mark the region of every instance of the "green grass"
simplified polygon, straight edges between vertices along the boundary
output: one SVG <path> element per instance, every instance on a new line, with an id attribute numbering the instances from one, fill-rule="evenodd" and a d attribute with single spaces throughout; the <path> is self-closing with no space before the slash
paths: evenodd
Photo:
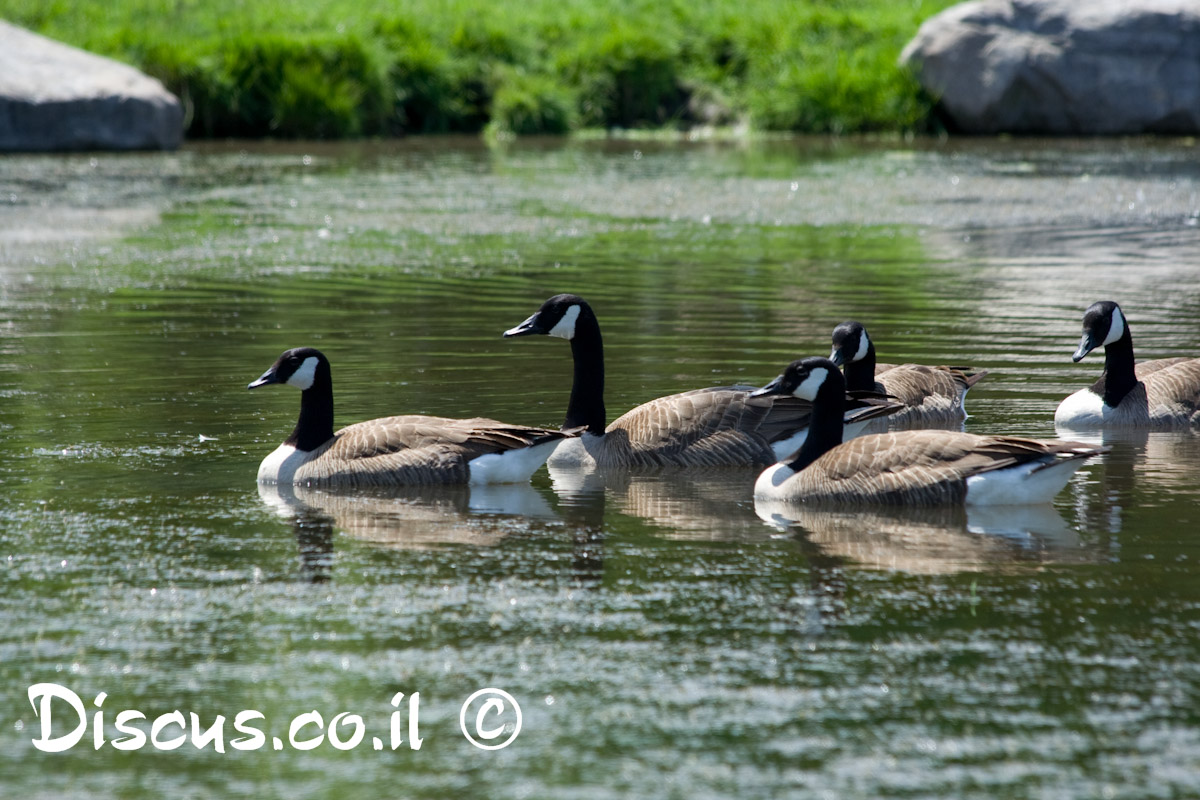
<path id="1" fill-rule="evenodd" d="M 754 129 L 822 133 L 923 130 L 929 126 L 932 102 L 895 60 L 923 20 L 955 0 L 850 0 L 822 3 L 765 0 L 397 0 L 0 0 L 0 17 L 62 41 L 128 62 L 159 78 L 187 103 L 190 137 L 262 136 L 331 138 L 433 132 L 563 133 L 582 128 L 683 128 L 746 123 Z"/>

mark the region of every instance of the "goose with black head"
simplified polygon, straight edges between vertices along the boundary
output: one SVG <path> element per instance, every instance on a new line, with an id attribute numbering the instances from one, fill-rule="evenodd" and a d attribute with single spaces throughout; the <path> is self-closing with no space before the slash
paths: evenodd
<path id="1" fill-rule="evenodd" d="M 1062 401 L 1055 413 L 1055 425 L 1073 429 L 1118 428 L 1151 429 L 1186 428 L 1200 424 L 1200 358 L 1177 357 L 1135 363 L 1130 327 L 1120 306 L 1112 301 L 1099 301 L 1089 306 L 1084 313 L 1082 339 L 1071 359 L 1077 363 L 1098 347 L 1105 347 L 1105 367 L 1099 379 L 1089 387 L 1079 390 Z"/>
<path id="2" fill-rule="evenodd" d="M 552 467 L 764 466 L 796 450 L 807 436 L 812 413 L 811 403 L 793 398 L 756 397 L 751 394 L 753 387 L 729 386 L 705 388 L 657 398 L 632 409 L 607 425 L 604 398 L 605 367 L 600 326 L 592 307 L 582 298 L 571 293 L 552 296 L 528 319 L 503 334 L 507 337 L 546 335 L 570 341 L 574 373 L 564 428 L 584 428 L 581 437 L 561 443 L 547 461 Z M 843 422 L 848 429 L 864 427 L 869 420 L 898 411 L 900 406 L 880 396 L 853 399 Z"/>
<path id="3" fill-rule="evenodd" d="M 1049 503 L 1084 460 L 1107 450 L 1079 442 L 1039 440 L 1007 436 L 982 436 L 949 430 L 915 430 L 866 435 L 842 443 L 839 430 L 845 393 L 843 377 L 831 359 L 809 358 L 793 362 L 780 376 L 754 394 L 761 396 L 792 396 L 810 400 L 814 407 L 813 431 L 795 456 L 770 467 L 757 478 L 754 494 L 759 499 L 834 504 L 881 504 L 923 506 L 957 502 L 984 505 L 1008 505 Z"/>
<path id="4" fill-rule="evenodd" d="M 967 417 L 965 402 L 967 392 L 987 374 L 986 370 L 971 372 L 948 366 L 929 366 L 911 363 L 897 364 L 877 363 L 875 346 L 865 327 L 857 321 L 845 321 L 834 328 L 832 335 L 832 351 L 829 358 L 842 369 L 848 391 L 875 391 L 883 393 L 903 404 L 903 410 L 888 417 L 882 428 L 898 429 L 959 426 Z"/>
<path id="5" fill-rule="evenodd" d="M 283 443 L 259 464 L 258 482 L 348 487 L 358 486 L 505 483 L 527 481 L 559 442 L 579 433 L 511 425 L 485 418 L 458 419 L 418 415 L 393 416 L 357 423 L 335 431 L 332 381 L 329 361 L 319 350 L 308 347 L 286 350 L 262 376 L 248 385 L 249 389 L 280 383 L 301 390 L 300 414 L 295 428 Z"/>

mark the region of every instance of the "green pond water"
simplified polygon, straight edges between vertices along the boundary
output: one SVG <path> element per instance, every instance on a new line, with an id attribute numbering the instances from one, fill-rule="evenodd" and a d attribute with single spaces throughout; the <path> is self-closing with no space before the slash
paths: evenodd
<path id="1" fill-rule="evenodd" d="M 570 290 L 591 300 L 605 333 L 611 418 L 648 398 L 707 385 L 765 382 L 794 357 L 827 354 L 833 326 L 850 317 L 868 324 L 883 360 L 974 365 L 992 372 L 971 394 L 966 430 L 1054 437 L 1054 406 L 1066 395 L 1096 379 L 1100 354 L 1072 365 L 1083 309 L 1096 299 L 1116 299 L 1128 316 L 1140 358 L 1200 353 L 1200 154 L 1193 141 L 760 142 L 524 142 L 494 150 L 472 140 L 419 140 L 385 144 L 196 145 L 174 154 L 0 157 L 0 792 L 4 797 L 946 798 L 1186 798 L 1200 796 L 1200 436 L 1189 432 L 1104 437 L 1112 453 L 1083 467 L 1051 508 L 807 514 L 767 522 L 752 503 L 747 469 L 583 477 L 537 472 L 529 486 L 356 495 L 258 490 L 256 464 L 288 434 L 299 397 L 287 387 L 245 391 L 284 348 L 314 344 L 332 361 L 339 425 L 396 413 L 479 415 L 556 427 L 570 384 L 569 348 L 562 340 L 500 338 L 550 295 Z M 128 709 L 146 715 L 133 728 L 177 711 L 207 728 L 223 715 L 222 752 L 187 741 L 176 749 L 116 749 L 118 714 Z M 520 734 L 503 750 L 476 749 L 461 731 L 460 710 L 477 689 L 504 689 L 521 707 Z M 45 753 L 28 688 L 52 683 L 77 694 L 89 720 L 69 751 Z M 475 703 L 461 717 L 498 743 L 515 730 L 513 708 Z M 239 750 L 235 716 L 253 709 L 261 747 Z M 54 736 L 68 735 L 80 719 L 65 700 L 53 704 Z M 419 693 L 419 750 L 411 749 L 409 695 Z"/>

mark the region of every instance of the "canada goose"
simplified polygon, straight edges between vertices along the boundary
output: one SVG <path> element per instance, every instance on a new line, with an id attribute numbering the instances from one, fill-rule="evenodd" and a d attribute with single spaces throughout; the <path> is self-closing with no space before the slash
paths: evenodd
<path id="1" fill-rule="evenodd" d="M 1118 304 L 1111 301 L 1100 301 L 1089 306 L 1084 313 L 1082 341 L 1071 359 L 1077 363 L 1094 349 L 1103 345 L 1105 349 L 1105 368 L 1099 379 L 1090 387 L 1077 391 L 1062 401 L 1055 412 L 1055 423 L 1070 428 L 1123 427 L 1152 428 L 1175 428 L 1192 426 L 1200 422 L 1200 358 L 1176 358 L 1153 360 L 1135 364 L 1132 340 L 1128 324 Z"/>
<path id="2" fill-rule="evenodd" d="M 736 466 L 764 466 L 796 450 L 807 433 L 812 405 L 789 398 L 781 402 L 771 397 L 751 397 L 752 387 L 726 386 L 700 389 L 658 398 L 642 404 L 605 426 L 603 345 L 599 324 L 589 304 L 577 295 L 562 294 L 549 298 L 535 314 L 502 335 L 509 337 L 542 334 L 570 340 L 574 366 L 574 378 L 563 429 L 586 428 L 581 437 L 561 443 L 547 461 L 555 467 Z M 849 412 L 846 422 L 863 425 L 872 418 L 897 411 L 899 406 L 881 399 L 863 399 Z"/>
<path id="3" fill-rule="evenodd" d="M 981 436 L 954 431 L 904 431 L 863 436 L 841 444 L 839 429 L 844 401 L 844 378 L 830 359 L 810 358 L 793 362 L 782 375 L 758 391 L 758 395 L 792 395 L 813 401 L 813 427 L 808 439 L 793 459 L 767 468 L 755 482 L 755 498 L 811 502 L 931 505 L 947 502 L 999 505 L 1049 502 L 1086 458 L 1107 450 L 1077 442 L 1047 441 L 1005 436 Z"/>
<path id="4" fill-rule="evenodd" d="M 903 404 L 903 410 L 887 418 L 884 427 L 894 428 L 929 427 L 957 425 L 966 419 L 965 398 L 968 391 L 987 374 L 986 370 L 970 373 L 953 367 L 910 364 L 897 365 L 877 363 L 874 345 L 863 325 L 855 321 L 845 321 L 833 329 L 831 361 L 843 368 L 847 389 L 853 392 L 872 390 L 887 394 Z"/>
<path id="5" fill-rule="evenodd" d="M 286 351 L 262 376 L 247 386 L 251 389 L 270 384 L 286 384 L 301 389 L 301 409 L 296 427 L 282 445 L 263 460 L 258 471 L 258 482 L 331 486 L 351 486 L 518 482 L 528 480 L 558 442 L 576 433 L 506 425 L 486 418 L 456 419 L 414 415 L 387 417 L 358 423 L 333 432 L 333 396 L 330 363 L 320 351 L 306 347 Z"/>

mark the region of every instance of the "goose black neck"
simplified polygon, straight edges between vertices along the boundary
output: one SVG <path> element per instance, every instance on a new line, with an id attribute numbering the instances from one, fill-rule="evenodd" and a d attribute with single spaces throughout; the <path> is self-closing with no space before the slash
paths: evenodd
<path id="1" fill-rule="evenodd" d="M 299 418 L 295 428 L 285 442 L 302 451 L 311 452 L 333 437 L 334 408 L 330 369 L 327 363 L 322 363 L 317 366 L 312 386 L 301 393 L 301 404 Z"/>
<path id="2" fill-rule="evenodd" d="M 875 387 L 876 354 L 873 342 L 869 341 L 866 356 L 859 361 L 848 361 L 844 366 L 843 371 L 847 390 L 854 391 L 873 391 Z"/>
<path id="3" fill-rule="evenodd" d="M 788 465 L 792 470 L 797 472 L 805 468 L 825 453 L 842 443 L 843 431 L 843 419 L 845 411 L 845 386 L 843 381 L 827 380 L 818 392 L 813 402 L 813 411 L 807 437 L 795 457 Z"/>
<path id="4" fill-rule="evenodd" d="M 600 436 L 605 432 L 606 415 L 603 397 L 604 387 L 604 365 L 602 339 L 598 322 L 590 307 L 584 306 L 576 323 L 574 335 L 571 339 L 574 372 L 572 389 L 563 428 L 586 427 L 587 432 Z"/>
<path id="5" fill-rule="evenodd" d="M 1131 335 L 1127 323 L 1123 334 L 1117 341 L 1105 346 L 1105 369 L 1099 380 L 1092 386 L 1092 391 L 1102 396 L 1105 404 L 1115 408 L 1121 401 L 1138 383 L 1135 373 L 1134 354 Z"/>

